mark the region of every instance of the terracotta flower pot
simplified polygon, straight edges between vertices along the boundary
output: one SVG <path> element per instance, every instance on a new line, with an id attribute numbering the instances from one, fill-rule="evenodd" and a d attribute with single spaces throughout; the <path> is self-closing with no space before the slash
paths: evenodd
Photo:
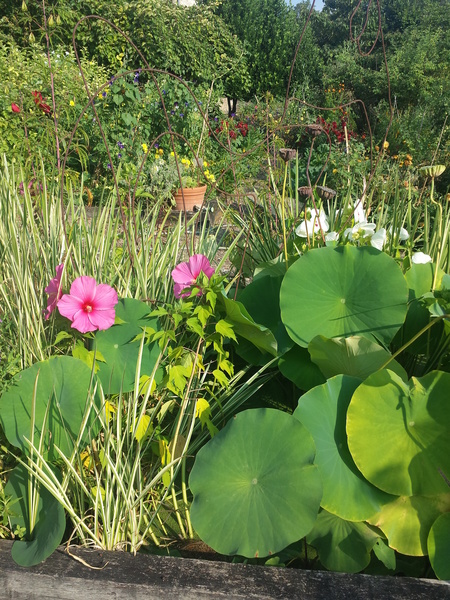
<path id="1" fill-rule="evenodd" d="M 193 188 L 183 188 L 183 194 L 181 189 L 177 190 L 174 194 L 174 198 L 176 203 L 176 210 L 180 210 L 192 211 L 196 205 L 199 209 L 202 206 L 207 187 L 206 185 Z M 184 204 L 183 201 L 183 196 L 184 194 Z"/>

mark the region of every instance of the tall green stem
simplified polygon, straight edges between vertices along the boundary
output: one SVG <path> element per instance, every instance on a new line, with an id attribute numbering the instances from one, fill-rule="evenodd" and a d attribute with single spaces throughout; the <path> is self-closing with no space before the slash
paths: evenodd
<path id="1" fill-rule="evenodd" d="M 283 235 L 284 250 L 285 258 L 286 270 L 288 270 L 288 263 L 287 240 L 286 233 L 285 210 L 285 192 L 287 177 L 288 162 L 285 162 L 285 170 L 282 193 L 281 204 L 282 221 Z"/>

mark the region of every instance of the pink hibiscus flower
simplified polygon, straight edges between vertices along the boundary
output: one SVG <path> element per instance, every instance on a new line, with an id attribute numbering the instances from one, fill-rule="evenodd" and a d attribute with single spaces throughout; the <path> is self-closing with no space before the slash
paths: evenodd
<path id="1" fill-rule="evenodd" d="M 64 266 L 65 265 L 61 264 L 56 267 L 56 277 L 52 279 L 47 286 L 44 291 L 48 294 L 47 307 L 45 313 L 45 319 L 48 320 L 51 314 L 56 307 L 58 300 L 62 297 L 61 280 L 62 274 Z"/>
<path id="2" fill-rule="evenodd" d="M 114 324 L 115 316 L 115 306 L 118 302 L 117 293 L 112 287 L 106 284 L 97 284 L 95 279 L 87 276 L 81 276 L 72 283 L 70 290 L 70 294 L 65 294 L 57 303 L 59 312 L 65 317 L 72 321 L 71 327 L 76 329 L 82 333 L 98 330 L 106 330 Z"/>
<path id="3" fill-rule="evenodd" d="M 174 293 L 176 298 L 182 298 L 189 297 L 190 291 L 182 292 L 193 285 L 202 271 L 209 279 L 214 274 L 215 270 L 211 266 L 207 257 L 201 254 L 195 254 L 189 258 L 189 261 L 178 264 L 172 272 L 172 277 L 174 281 Z M 201 291 L 197 294 L 201 296 Z"/>

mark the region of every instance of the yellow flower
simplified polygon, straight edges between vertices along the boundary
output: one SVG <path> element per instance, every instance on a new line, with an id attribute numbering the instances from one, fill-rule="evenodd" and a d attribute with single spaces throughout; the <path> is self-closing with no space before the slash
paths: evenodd
<path id="1" fill-rule="evenodd" d="M 389 148 L 389 142 L 385 141 L 383 144 L 383 149 L 386 150 Z"/>
<path id="2" fill-rule="evenodd" d="M 70 105 L 71 106 L 75 106 L 75 102 L 72 100 L 71 99 L 69 103 Z"/>
<path id="3" fill-rule="evenodd" d="M 174 152 L 172 152 L 174 151 L 170 152 L 170 156 L 173 157 L 174 157 Z"/>
<path id="4" fill-rule="evenodd" d="M 145 154 L 146 153 L 147 155 L 148 151 L 148 147 L 146 143 L 143 143 L 142 146 L 142 148 Z"/>
<path id="5" fill-rule="evenodd" d="M 160 147 L 157 151 L 159 155 L 163 155 L 163 149 L 161 148 Z"/>
<path id="6" fill-rule="evenodd" d="M 208 165 L 207 161 L 203 161 L 203 165 L 204 167 L 208 167 Z"/>

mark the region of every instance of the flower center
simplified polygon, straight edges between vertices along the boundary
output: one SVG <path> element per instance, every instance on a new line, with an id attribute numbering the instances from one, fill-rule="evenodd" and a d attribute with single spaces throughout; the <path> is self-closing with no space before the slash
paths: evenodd
<path id="1" fill-rule="evenodd" d="M 93 309 L 92 305 L 86 303 L 86 304 L 83 305 L 83 308 L 84 312 L 89 313 L 91 313 Z"/>

